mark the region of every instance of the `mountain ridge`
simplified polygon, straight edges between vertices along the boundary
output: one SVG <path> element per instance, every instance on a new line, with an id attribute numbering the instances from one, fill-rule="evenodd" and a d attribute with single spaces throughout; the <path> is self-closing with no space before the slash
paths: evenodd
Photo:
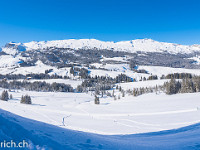
<path id="1" fill-rule="evenodd" d="M 200 45 L 194 44 L 196 45 L 182 45 L 173 43 L 161 42 L 156 41 L 151 39 L 139 39 L 127 41 L 121 41 L 117 42 L 109 41 L 102 41 L 95 39 L 69 39 L 67 40 L 63 40 L 43 41 L 38 41 L 40 42 L 33 41 L 26 43 L 16 43 L 12 42 L 8 43 L 3 47 L 2 46 L 2 51 L 7 52 L 11 50 L 25 51 L 26 50 L 41 50 L 51 48 L 68 48 L 77 50 L 82 49 L 102 49 L 118 51 L 122 51 L 134 53 L 138 51 L 147 52 L 166 52 L 174 54 L 178 54 L 179 53 L 183 54 L 187 54 L 195 52 L 200 52 Z"/>

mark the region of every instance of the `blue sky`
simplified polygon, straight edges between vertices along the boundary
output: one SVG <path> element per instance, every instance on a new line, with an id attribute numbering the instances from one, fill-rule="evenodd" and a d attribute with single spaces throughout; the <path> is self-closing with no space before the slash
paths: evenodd
<path id="1" fill-rule="evenodd" d="M 200 44 L 200 0 L 0 0 L 0 46 L 1 46 L 10 41 L 21 42 L 28 42 L 33 40 L 37 41 L 44 40 L 58 40 L 76 38 L 74 39 L 85 38 L 93 38 L 105 41 L 113 41 L 130 40 L 140 38 L 151 38 L 155 40 L 183 44 Z"/>

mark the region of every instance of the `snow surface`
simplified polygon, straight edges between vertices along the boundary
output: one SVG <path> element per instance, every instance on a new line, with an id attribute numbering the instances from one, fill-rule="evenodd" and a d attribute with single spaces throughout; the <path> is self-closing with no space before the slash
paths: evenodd
<path id="1" fill-rule="evenodd" d="M 20 61 L 19 57 L 13 57 L 10 55 L 1 55 L 0 58 L 0 68 L 15 67 L 17 67 Z"/>
<path id="2" fill-rule="evenodd" d="M 54 47 L 59 48 L 63 48 L 82 49 L 104 49 L 120 51 L 135 52 L 139 51 L 146 52 L 167 52 L 175 54 L 180 53 L 191 53 L 196 51 L 200 51 L 200 46 L 198 45 L 182 45 L 171 43 L 161 42 L 155 41 L 151 39 L 139 39 L 128 41 L 113 42 L 111 41 L 106 42 L 97 40 L 95 39 L 70 39 L 68 40 L 45 41 L 42 41 L 38 42 L 34 41 L 27 43 L 17 43 L 18 46 L 19 45 L 23 45 L 26 49 L 27 50 L 36 50 L 40 49 L 40 50 L 49 48 Z M 11 52 L 7 49 L 3 49 L 3 51 L 7 52 Z M 10 43 L 12 44 L 16 44 L 16 43 Z"/>
<path id="3" fill-rule="evenodd" d="M 138 66 L 138 69 L 144 69 L 148 71 L 148 73 L 155 75 L 158 75 L 160 77 L 163 75 L 171 74 L 176 73 L 190 73 L 196 75 L 200 75 L 200 69 L 193 69 L 177 68 L 166 67 L 156 66 Z"/>
<path id="4" fill-rule="evenodd" d="M 124 62 L 128 62 L 125 57 L 118 57 L 108 58 L 104 57 L 100 60 L 103 62 L 104 61 L 111 61 Z"/>
<path id="5" fill-rule="evenodd" d="M 200 124 L 193 125 L 182 128 L 165 131 L 160 132 L 148 133 L 144 134 L 122 135 L 102 135 L 76 131 L 62 128 L 41 122 L 21 117 L 3 110 L 0 110 L 0 127 L 0 141 L 8 141 L 12 140 L 16 142 L 24 140 L 28 141 L 30 145 L 30 149 L 44 150 L 55 149 L 64 150 L 68 149 L 73 150 L 80 150 L 97 149 L 110 150 L 112 149 L 121 150 L 119 149 L 128 150 L 132 149 L 137 150 L 170 150 L 168 149 L 177 150 L 189 150 L 198 149 L 200 144 L 199 138 L 200 134 Z"/>
<path id="6" fill-rule="evenodd" d="M 94 105 L 94 97 L 89 94 L 83 93 L 38 92 L 28 91 L 14 91 L 9 93 L 13 94 L 14 99 L 7 102 L 3 101 L 0 101 L 0 108 L 18 115 L 24 117 L 43 122 L 65 128 L 87 132 L 109 135 L 124 134 L 130 134 L 152 132 L 172 129 L 182 127 L 200 122 L 200 110 L 199 112 L 200 103 L 199 99 L 200 93 L 187 94 L 165 95 L 164 93 L 156 94 L 147 94 L 137 97 L 127 95 L 123 98 L 116 100 L 110 97 L 106 97 L 100 98 L 101 105 Z M 31 105 L 20 104 L 20 100 L 21 96 L 27 94 L 31 96 L 33 104 Z M 117 95 L 119 94 L 116 90 Z"/>

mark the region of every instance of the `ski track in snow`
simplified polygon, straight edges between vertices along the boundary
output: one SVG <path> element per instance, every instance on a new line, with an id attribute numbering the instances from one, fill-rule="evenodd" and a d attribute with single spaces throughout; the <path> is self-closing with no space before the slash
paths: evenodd
<path id="1" fill-rule="evenodd" d="M 160 112 L 146 113 L 136 113 L 122 114 L 94 114 L 94 116 L 105 117 L 112 117 L 116 116 L 120 117 L 125 116 L 144 116 L 159 115 L 174 114 L 178 113 L 191 112 L 197 111 L 197 109 L 189 109 L 185 110 L 172 111 Z"/>

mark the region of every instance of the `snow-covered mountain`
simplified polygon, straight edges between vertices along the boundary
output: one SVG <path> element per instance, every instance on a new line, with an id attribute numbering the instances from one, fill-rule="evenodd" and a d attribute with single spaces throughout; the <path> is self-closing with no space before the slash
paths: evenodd
<path id="1" fill-rule="evenodd" d="M 177 44 L 160 42 L 149 39 L 139 39 L 130 41 L 112 42 L 107 42 L 101 41 L 94 39 L 80 39 L 78 40 L 72 39 L 68 40 L 46 41 L 23 43 L 17 43 L 11 42 L 6 44 L 0 51 L 0 68 L 6 68 L 11 67 L 14 71 L 9 70 L 9 72 L 16 72 L 16 67 L 23 69 L 20 67 L 26 67 L 25 69 L 27 72 L 27 67 L 38 66 L 37 61 L 49 67 L 44 67 L 46 68 L 55 67 L 60 68 L 67 67 L 71 64 L 78 64 L 82 66 L 86 66 L 89 64 L 97 63 L 100 64 L 116 64 L 114 63 L 123 64 L 130 64 L 132 60 L 138 65 L 155 66 L 160 66 L 177 68 L 198 69 L 200 68 L 198 61 L 199 60 L 195 59 L 200 57 L 200 45 L 179 45 Z"/>
<path id="2" fill-rule="evenodd" d="M 147 52 L 168 52 L 174 54 L 180 53 L 182 54 L 187 53 L 185 54 L 196 52 L 196 51 L 200 52 L 200 45 L 182 45 L 170 43 L 162 42 L 155 41 L 151 39 L 139 39 L 128 41 L 113 42 L 111 41 L 107 42 L 101 41 L 94 39 L 68 39 L 70 40 L 65 40 L 47 41 L 43 41 L 37 42 L 33 41 L 28 43 L 15 43 L 11 42 L 6 45 L 6 46 L 1 49 L 7 53 L 15 53 L 17 52 L 13 50 L 23 51 L 26 50 L 40 50 L 50 48 L 52 47 L 57 48 L 69 48 L 77 50 L 78 49 L 103 49 L 119 51 L 124 51 L 133 53 L 138 51 Z"/>

